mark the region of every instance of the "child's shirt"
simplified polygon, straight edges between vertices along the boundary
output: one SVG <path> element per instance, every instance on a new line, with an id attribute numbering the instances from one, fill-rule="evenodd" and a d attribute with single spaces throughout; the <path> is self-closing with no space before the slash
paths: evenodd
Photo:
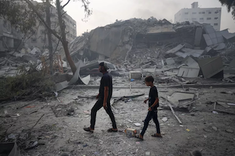
<path id="1" fill-rule="evenodd" d="M 158 97 L 158 92 L 156 86 L 154 86 L 150 88 L 149 95 L 149 107 L 151 107 L 154 103 L 155 101 Z M 158 101 L 157 105 L 152 108 L 152 110 L 157 110 L 157 107 L 159 107 L 159 103 Z"/>

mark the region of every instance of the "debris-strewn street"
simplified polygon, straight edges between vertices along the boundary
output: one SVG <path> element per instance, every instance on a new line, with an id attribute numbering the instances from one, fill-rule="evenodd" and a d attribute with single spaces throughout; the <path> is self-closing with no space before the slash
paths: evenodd
<path id="1" fill-rule="evenodd" d="M 216 88 L 212 87 L 200 88 L 168 88 L 159 86 L 159 96 L 166 97 L 178 92 L 191 93 L 195 94 L 195 98 L 185 102 L 193 101 L 192 107 L 188 110 L 182 109 L 176 109 L 175 113 L 183 123 L 179 123 L 172 113 L 168 106 L 168 102 L 160 98 L 159 119 L 163 138 L 152 138 L 150 134 L 155 133 L 154 123 L 151 122 L 144 141 L 140 141 L 135 138 L 128 138 L 123 131 L 127 128 L 133 128 L 140 130 L 143 125 L 142 120 L 144 120 L 147 110 L 147 106 L 143 102 L 147 95 L 148 89 L 142 85 L 139 89 L 128 89 L 114 88 L 114 97 L 120 97 L 135 94 L 139 94 L 143 93 L 146 95 L 135 98 L 122 100 L 113 104 L 113 110 L 115 114 L 119 130 L 119 133 L 109 133 L 105 131 L 111 126 L 109 117 L 102 108 L 98 113 L 97 121 L 97 125 L 94 133 L 92 134 L 83 131 L 83 127 L 89 125 L 90 115 L 90 110 L 95 102 L 95 98 L 76 98 L 79 96 L 84 96 L 88 97 L 97 94 L 96 89 L 67 89 L 62 91 L 57 100 L 50 99 L 43 101 L 14 102 L 7 104 L 1 106 L 1 141 L 10 141 L 16 138 L 18 145 L 23 149 L 30 148 L 21 154 L 26 155 L 122 155 L 160 155 L 188 155 L 197 150 L 206 155 L 234 155 L 234 143 L 235 139 L 234 134 L 235 130 L 233 124 L 234 122 L 235 108 L 234 104 L 228 104 L 234 102 L 234 88 Z M 32 143 L 36 143 L 34 147 L 29 148 Z M 141 126 L 134 126 L 139 122 Z"/>

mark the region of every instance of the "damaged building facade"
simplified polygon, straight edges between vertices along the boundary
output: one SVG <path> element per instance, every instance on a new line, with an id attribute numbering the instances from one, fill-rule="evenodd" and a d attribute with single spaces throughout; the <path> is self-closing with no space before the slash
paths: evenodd
<path id="1" fill-rule="evenodd" d="M 190 8 L 186 8 L 182 9 L 175 14 L 175 23 L 181 23 L 187 21 L 191 23 L 194 22 L 198 22 L 202 24 L 204 23 L 209 24 L 214 27 L 215 30 L 218 31 L 220 30 L 221 20 L 221 8 L 199 8 L 198 6 L 198 2 L 194 2 L 193 4 L 192 2 L 192 7 Z"/>
<path id="2" fill-rule="evenodd" d="M 8 20 L 1 18 L 0 19 L 0 50 L 3 51 L 7 50 L 11 50 L 17 47 L 18 44 L 22 42 L 22 38 L 22 37 L 27 34 L 24 34 L 15 28 L 11 26 L 11 24 Z M 26 49 L 30 49 L 37 48 L 41 51 L 43 51 L 48 48 L 47 29 L 42 22 L 41 23 L 39 19 L 37 19 L 36 26 L 34 27 L 32 32 L 30 33 L 30 37 L 27 37 L 27 39 L 23 41 L 24 42 L 21 47 L 23 47 Z M 66 29 L 66 38 L 68 42 L 70 42 L 76 38 L 77 31 L 76 30 L 76 21 L 70 16 L 66 13 L 63 16 L 64 21 Z M 51 29 L 57 31 L 58 33 L 59 29 L 58 17 L 56 8 L 52 5 L 51 5 L 50 9 Z M 62 46 L 61 45 L 57 38 L 52 35 L 52 47 L 56 48 L 58 43 L 59 43 L 58 47 Z M 41 2 L 40 2 L 32 1 L 34 5 L 45 5 Z M 46 22 L 46 16 L 45 12 L 41 12 L 41 15 Z M 27 3 L 23 2 L 19 2 L 20 5 L 27 5 Z"/>
<path id="3" fill-rule="evenodd" d="M 17 30 L 12 27 L 10 22 L 5 19 L 1 18 L 0 19 L 0 52 L 9 51 L 14 49 L 18 47 L 19 45 L 20 47 L 22 37 L 22 33 L 21 33 Z"/>

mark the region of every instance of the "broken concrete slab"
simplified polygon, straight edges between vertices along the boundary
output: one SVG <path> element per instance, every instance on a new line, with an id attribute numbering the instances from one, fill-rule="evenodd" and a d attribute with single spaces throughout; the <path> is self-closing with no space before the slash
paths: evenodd
<path id="1" fill-rule="evenodd" d="M 220 43 L 214 48 L 213 49 L 217 51 L 225 49 L 226 47 L 225 43 Z"/>
<path id="2" fill-rule="evenodd" d="M 175 64 L 175 60 L 172 58 L 168 58 L 165 60 L 167 65 L 174 65 Z"/>
<path id="3" fill-rule="evenodd" d="M 203 28 L 201 27 L 197 27 L 196 29 L 194 42 L 194 46 L 196 47 L 200 47 L 201 42 L 202 38 Z"/>
<path id="4" fill-rule="evenodd" d="M 223 43 L 224 41 L 222 34 L 220 32 L 216 32 L 212 26 L 208 24 L 205 24 L 204 26 L 204 30 L 206 33 L 207 34 L 203 34 L 204 38 L 206 42 L 207 46 L 212 46 L 216 45 L 220 43 Z"/>
<path id="5" fill-rule="evenodd" d="M 142 78 L 142 72 L 140 71 L 130 71 L 129 74 L 129 78 L 132 79 L 136 79 L 137 80 Z"/>
<path id="6" fill-rule="evenodd" d="M 126 46 L 126 44 L 132 44 L 132 37 L 134 30 L 130 27 L 111 27 L 109 28 L 105 27 L 101 27 L 99 28 L 95 28 L 97 29 L 91 31 L 90 33 L 88 45 L 90 50 L 93 52 L 95 52 L 103 55 L 107 57 L 114 58 L 120 56 L 125 56 L 127 52 L 130 48 L 129 46 Z"/>
<path id="7" fill-rule="evenodd" d="M 228 29 L 227 29 L 220 31 L 220 32 L 225 39 L 228 40 L 235 38 L 235 33 L 230 33 L 229 34 Z"/>
<path id="8" fill-rule="evenodd" d="M 197 60 L 200 67 L 203 75 L 205 79 L 206 78 L 210 78 L 214 77 L 219 78 L 223 78 L 223 65 L 222 58 L 220 57 L 214 57 L 210 58 L 200 59 Z"/>
<path id="9" fill-rule="evenodd" d="M 189 56 L 198 57 L 200 57 L 204 51 L 205 50 L 198 50 L 186 48 L 181 49 L 182 52 L 177 52 L 176 54 L 177 56 L 185 58 Z"/>
<path id="10" fill-rule="evenodd" d="M 168 54 L 172 53 L 173 54 L 180 50 L 185 46 L 181 44 L 179 44 L 179 45 L 172 49 L 167 51 L 166 54 Z"/>
<path id="11" fill-rule="evenodd" d="M 165 33 L 175 33 L 175 29 L 174 31 L 173 26 L 172 24 L 167 24 L 169 25 L 159 25 L 152 27 L 147 28 L 147 32 L 145 33 L 150 34 Z"/>
<path id="12" fill-rule="evenodd" d="M 193 102 L 191 101 L 194 101 L 195 97 L 195 94 L 194 93 L 180 92 L 174 92 L 170 97 L 169 95 L 168 100 L 173 104 L 175 104 L 171 107 L 184 111 L 190 111 L 192 107 Z"/>
<path id="13" fill-rule="evenodd" d="M 189 67 L 187 66 L 184 66 L 180 67 L 180 68 L 178 72 L 177 76 L 184 77 L 193 78 L 198 77 L 199 74 L 200 68 Z"/>
<path id="14" fill-rule="evenodd" d="M 191 58 L 193 57 L 188 57 L 184 60 L 183 64 L 186 64 L 183 66 L 181 66 L 178 72 L 177 76 L 186 77 L 192 78 L 194 77 L 198 77 L 200 70 L 200 68 L 198 64 L 195 59 Z M 188 66 L 185 66 L 186 65 Z"/>

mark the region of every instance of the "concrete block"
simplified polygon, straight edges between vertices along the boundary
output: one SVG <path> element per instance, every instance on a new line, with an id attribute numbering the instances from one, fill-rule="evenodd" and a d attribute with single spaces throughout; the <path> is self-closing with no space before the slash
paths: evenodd
<path id="1" fill-rule="evenodd" d="M 141 79 L 142 77 L 142 72 L 140 71 L 130 71 L 129 74 L 129 78 L 132 79 Z"/>

